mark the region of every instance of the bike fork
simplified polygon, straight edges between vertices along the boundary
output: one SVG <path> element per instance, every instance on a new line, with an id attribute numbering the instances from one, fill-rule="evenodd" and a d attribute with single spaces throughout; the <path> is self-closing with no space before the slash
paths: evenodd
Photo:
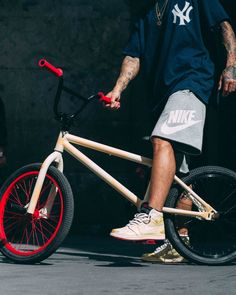
<path id="1" fill-rule="evenodd" d="M 35 209 L 37 205 L 38 199 L 39 199 L 42 188 L 44 181 L 46 175 L 50 165 L 54 162 L 57 163 L 58 167 L 57 167 L 59 171 L 63 172 L 63 161 L 61 152 L 55 151 L 46 158 L 41 167 L 33 192 L 32 197 L 30 201 L 27 209 L 27 213 L 30 214 L 34 214 Z M 54 202 L 55 197 L 57 193 L 57 188 L 53 185 L 49 193 L 46 204 L 45 204 L 44 208 L 41 209 L 41 214 L 46 217 L 50 214 L 51 209 Z"/>

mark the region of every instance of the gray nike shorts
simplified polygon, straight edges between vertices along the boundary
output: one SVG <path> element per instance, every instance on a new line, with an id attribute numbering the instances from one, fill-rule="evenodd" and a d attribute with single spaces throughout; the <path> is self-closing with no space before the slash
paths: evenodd
<path id="1" fill-rule="evenodd" d="M 170 96 L 160 117 L 150 137 L 158 137 L 167 140 L 171 142 L 174 148 L 175 152 L 180 152 L 180 154 L 195 155 L 200 154 L 202 150 L 203 136 L 203 131 L 205 122 L 206 114 L 206 107 L 195 95 L 195 94 L 188 90 L 183 90 L 176 92 Z M 186 163 L 186 158 L 182 160 Z M 177 158 L 181 158 L 179 155 Z M 178 161 L 182 161 L 181 159 Z"/>

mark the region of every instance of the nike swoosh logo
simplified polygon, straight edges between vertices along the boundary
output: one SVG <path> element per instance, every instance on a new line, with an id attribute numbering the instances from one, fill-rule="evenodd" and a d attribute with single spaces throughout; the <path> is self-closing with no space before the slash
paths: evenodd
<path id="1" fill-rule="evenodd" d="M 170 135 L 175 133 L 186 129 L 201 122 L 203 120 L 199 120 L 197 121 L 193 121 L 183 125 L 180 125 L 171 127 L 167 125 L 167 122 L 164 123 L 161 128 L 161 131 L 163 134 Z"/>

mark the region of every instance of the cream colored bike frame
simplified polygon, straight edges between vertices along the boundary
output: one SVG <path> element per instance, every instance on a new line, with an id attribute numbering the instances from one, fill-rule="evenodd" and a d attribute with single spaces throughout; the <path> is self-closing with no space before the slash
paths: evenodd
<path id="1" fill-rule="evenodd" d="M 53 162 L 57 163 L 57 167 L 59 171 L 63 172 L 63 160 L 62 155 L 65 150 L 107 183 L 127 199 L 139 208 L 143 202 L 148 200 L 149 196 L 149 185 L 144 200 L 140 199 L 123 185 L 114 178 L 76 148 L 72 144 L 78 145 L 104 153 L 113 156 L 141 164 L 150 167 L 152 166 L 152 160 L 148 158 L 144 157 L 102 144 L 72 135 L 66 132 L 61 132 L 59 136 L 53 153 L 49 155 L 43 163 L 29 204 L 27 209 L 27 213 L 33 214 L 35 210 L 40 194 L 47 171 L 49 167 Z M 207 220 L 212 220 L 214 216 L 217 212 L 187 185 L 176 176 L 173 179 L 186 191 L 188 196 L 198 208 L 199 212 L 164 207 L 163 212 L 172 214 L 176 214 L 186 216 L 190 216 Z M 57 190 L 54 187 L 49 194 L 48 200 L 45 206 L 48 212 L 50 212 Z"/>

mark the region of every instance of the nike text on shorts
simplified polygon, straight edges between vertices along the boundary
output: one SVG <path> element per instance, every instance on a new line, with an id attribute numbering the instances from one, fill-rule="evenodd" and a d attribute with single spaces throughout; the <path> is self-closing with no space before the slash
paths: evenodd
<path id="1" fill-rule="evenodd" d="M 176 150 L 188 154 L 196 155 L 201 153 L 202 147 L 203 135 L 203 131 L 205 122 L 206 112 L 206 108 L 204 104 L 195 96 L 195 94 L 188 90 L 182 90 L 177 92 L 176 92 L 170 96 L 160 117 L 152 133 L 151 137 L 159 137 L 171 141 L 175 149 Z"/>

